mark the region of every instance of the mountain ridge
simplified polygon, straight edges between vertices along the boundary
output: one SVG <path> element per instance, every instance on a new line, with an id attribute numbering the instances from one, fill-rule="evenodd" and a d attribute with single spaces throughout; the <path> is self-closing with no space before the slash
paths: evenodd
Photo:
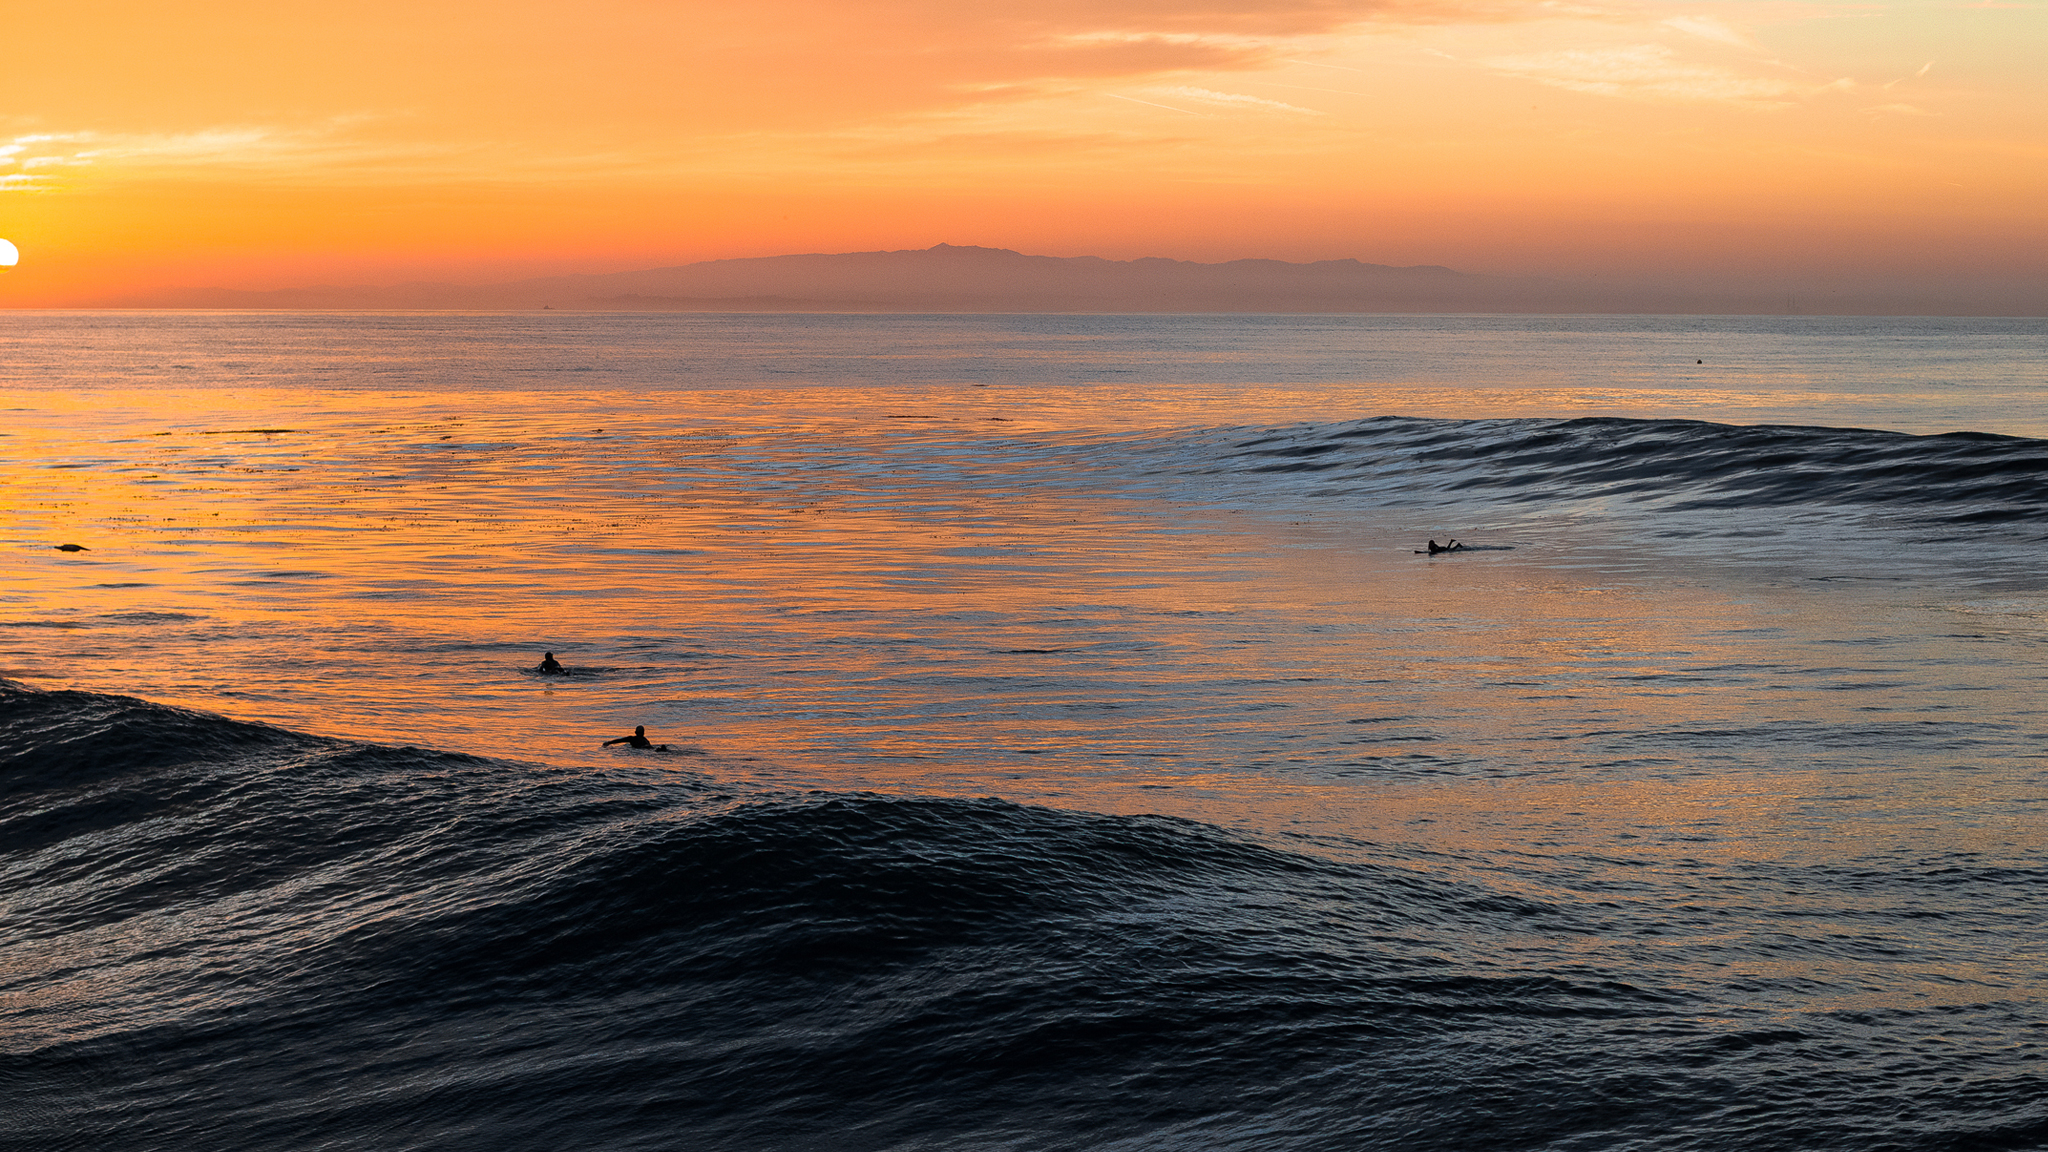
<path id="1" fill-rule="evenodd" d="M 336 310 L 477 310 L 913 312 L 1248 313 L 1676 313 L 1778 314 L 1793 310 L 1782 290 L 1585 282 L 1466 273 L 1440 265 L 1394 266 L 1344 258 L 1300 263 L 1253 257 L 1208 264 L 1162 257 L 1034 256 L 1011 249 L 941 243 L 928 248 L 730 258 L 623 272 L 572 274 L 481 284 L 416 281 L 386 285 L 323 285 L 285 289 L 178 288 L 101 302 L 108 307 Z M 1872 290 L 1856 296 L 1837 292 L 1817 311 L 1833 314 L 1974 314 L 1971 301 Z"/>

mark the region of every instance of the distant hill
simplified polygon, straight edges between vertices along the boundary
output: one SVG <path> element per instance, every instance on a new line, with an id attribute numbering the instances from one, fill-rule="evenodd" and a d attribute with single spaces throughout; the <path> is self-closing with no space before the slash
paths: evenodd
<path id="1" fill-rule="evenodd" d="M 940 244 L 928 249 L 730 259 L 622 273 L 547 277 L 495 284 L 411 283 L 387 286 L 328 286 L 262 291 L 194 287 L 104 302 L 117 307 L 273 309 L 363 309 L 898 312 L 1635 313 L 1776 313 L 1790 310 L 1782 292 L 1678 290 L 1473 275 L 1434 265 L 1395 267 L 1346 259 L 1305 263 L 1249 259 L 1210 264 L 1159 258 L 1119 261 L 1090 257 L 1032 256 L 1005 249 Z M 1835 299 L 1813 311 L 1843 313 L 1969 313 L 1973 302 Z"/>

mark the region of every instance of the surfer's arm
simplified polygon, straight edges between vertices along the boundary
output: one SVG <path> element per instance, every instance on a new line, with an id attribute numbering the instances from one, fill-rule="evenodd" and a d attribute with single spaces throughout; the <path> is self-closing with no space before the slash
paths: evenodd
<path id="1" fill-rule="evenodd" d="M 601 746 L 609 746 L 618 744 L 631 742 L 632 737 L 628 737 L 623 737 L 605 741 Z"/>

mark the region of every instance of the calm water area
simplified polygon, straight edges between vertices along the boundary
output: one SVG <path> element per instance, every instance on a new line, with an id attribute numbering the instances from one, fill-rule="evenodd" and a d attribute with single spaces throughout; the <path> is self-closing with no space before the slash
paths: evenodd
<path id="1" fill-rule="evenodd" d="M 1682 990 L 1686 1028 L 1863 1037 L 1854 1053 L 1774 1050 L 1772 1069 L 1833 1067 L 1844 1080 L 1761 1120 L 1718 1113 L 1672 1122 L 1702 1145 L 1749 1130 L 1798 1147 L 1788 1116 L 1820 1099 L 1840 1117 L 1902 1093 L 1938 1115 L 1928 1133 L 1998 1131 L 2031 1148 L 2048 1078 L 2048 524 L 2048 321 L 1838 318 L 19 313 L 0 316 L 0 677 L 34 689 L 120 694 L 347 741 L 459 751 L 551 774 L 665 776 L 697 789 L 1000 800 L 1063 812 L 1179 817 L 1304 856 L 1440 878 L 1578 918 L 1568 930 L 1526 921 L 1445 962 Z M 1589 1122 L 1526 1147 L 1691 1146 Z M 1129 1146 L 1258 1146 L 1258 1139 L 1137 1128 Z M 958 1136 L 958 1147 L 1085 1147 L 1053 1138 Z M 1932 1104 L 1946 1075 L 1978 1076 L 1975 1103 Z M 640 724 L 675 754 L 598 747 Z M 1282 1147 L 1320 1146 L 1304 1110 Z M 1415 550 L 1455 536 L 1474 550 L 1436 557 Z M 534 675 L 545 650 L 575 674 Z M 1892 1146 L 1830 1135 L 1806 1146 Z M 743 1126 L 730 1146 L 776 1146 Z"/>

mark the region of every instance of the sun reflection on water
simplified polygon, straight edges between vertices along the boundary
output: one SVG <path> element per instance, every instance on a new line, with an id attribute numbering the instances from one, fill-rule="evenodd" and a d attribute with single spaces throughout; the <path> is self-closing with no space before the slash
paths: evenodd
<path id="1" fill-rule="evenodd" d="M 1554 524 L 1497 515 L 1467 527 L 1515 548 L 1437 563 L 1409 552 L 1445 512 L 1344 502 L 1261 507 L 1224 483 L 1127 475 L 1102 448 L 1164 435 L 1099 400 L 1090 420 L 1011 396 L 959 403 L 941 420 L 893 420 L 905 398 L 813 390 L 617 396 L 135 390 L 74 397 L 40 393 L 12 428 L 0 482 L 16 515 L 17 562 L 5 603 L 5 675 L 34 684 L 124 692 L 337 736 L 448 747 L 564 767 L 603 766 L 629 753 L 596 745 L 638 724 L 689 752 L 674 770 L 800 786 L 997 795 L 1070 807 L 1176 813 L 1241 826 L 1437 846 L 1544 844 L 1555 850 L 1641 846 L 1729 860 L 1859 837 L 1872 847 L 1929 834 L 1910 816 L 1977 754 L 2010 759 L 2029 681 L 2011 681 L 2009 658 L 1963 660 L 1913 589 L 1801 585 L 1795 577 L 1735 582 L 1655 563 L 1593 519 Z M 1995 785 L 1944 840 L 1973 852 L 2039 844 Z M 551 680 L 526 671 L 546 649 L 587 675 Z"/>

